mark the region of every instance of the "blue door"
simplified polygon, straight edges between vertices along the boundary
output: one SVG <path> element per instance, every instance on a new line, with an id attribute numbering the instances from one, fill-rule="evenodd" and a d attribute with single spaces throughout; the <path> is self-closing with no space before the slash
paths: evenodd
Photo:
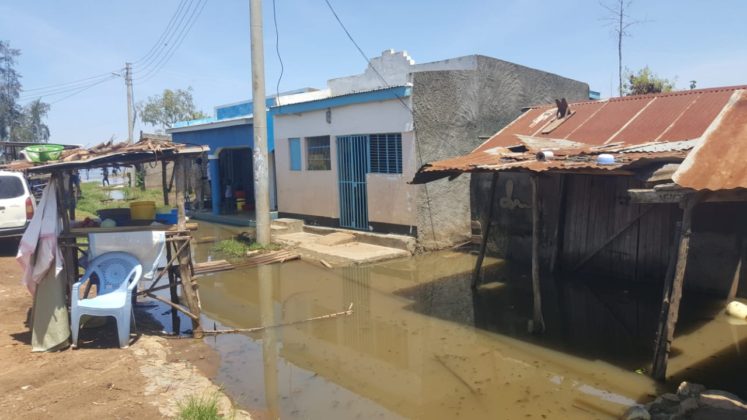
<path id="1" fill-rule="evenodd" d="M 339 182 L 340 214 L 340 226 L 355 229 L 369 230 L 367 208 L 366 175 L 368 168 L 368 137 L 363 135 L 356 136 L 343 136 L 337 137 L 338 170 Z"/>

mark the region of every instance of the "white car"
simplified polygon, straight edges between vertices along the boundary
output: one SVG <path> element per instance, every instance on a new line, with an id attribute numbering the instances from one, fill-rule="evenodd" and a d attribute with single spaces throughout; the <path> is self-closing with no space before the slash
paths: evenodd
<path id="1" fill-rule="evenodd" d="M 25 178 L 22 173 L 4 171 L 0 171 L 0 238 L 21 237 L 33 216 L 36 206 L 35 200 L 31 193 Z"/>

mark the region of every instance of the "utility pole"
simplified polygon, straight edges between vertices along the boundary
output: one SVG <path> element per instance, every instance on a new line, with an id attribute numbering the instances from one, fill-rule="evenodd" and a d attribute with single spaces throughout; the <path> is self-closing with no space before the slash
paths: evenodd
<path id="1" fill-rule="evenodd" d="M 265 90 L 262 13 L 261 6 L 261 0 L 250 0 L 250 27 L 252 72 L 253 124 L 253 134 L 254 138 L 253 159 L 256 229 L 256 242 L 262 245 L 270 244 L 270 220 L 269 197 L 267 122 L 266 117 Z"/>
<path id="2" fill-rule="evenodd" d="M 129 62 L 125 64 L 125 80 L 127 92 L 127 103 L 128 125 L 127 123 L 128 131 L 128 143 L 133 143 L 133 134 L 134 126 L 133 111 L 134 107 L 133 103 L 132 84 L 132 66 Z"/>

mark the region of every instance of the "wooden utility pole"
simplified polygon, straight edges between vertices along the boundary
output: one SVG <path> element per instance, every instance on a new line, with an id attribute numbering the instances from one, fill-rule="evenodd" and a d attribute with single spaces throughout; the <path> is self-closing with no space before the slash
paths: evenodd
<path id="1" fill-rule="evenodd" d="M 132 66 L 129 62 L 125 64 L 125 75 L 124 77 L 126 86 L 127 96 L 127 110 L 128 122 L 127 120 L 128 136 L 127 140 L 130 145 L 133 141 L 134 122 L 133 113 L 134 109 L 132 87 Z"/>
<path id="2" fill-rule="evenodd" d="M 270 231 L 269 182 L 267 127 L 265 93 L 263 34 L 261 0 L 250 0 L 250 19 L 252 72 L 253 124 L 253 134 L 254 138 L 253 157 L 256 231 L 256 242 L 263 246 L 271 242 Z"/>

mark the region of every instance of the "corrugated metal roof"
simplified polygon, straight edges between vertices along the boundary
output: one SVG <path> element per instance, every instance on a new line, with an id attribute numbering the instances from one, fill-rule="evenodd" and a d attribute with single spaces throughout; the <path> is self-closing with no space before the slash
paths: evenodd
<path id="1" fill-rule="evenodd" d="M 673 180 L 680 186 L 697 190 L 725 190 L 739 188 L 747 188 L 747 166 L 744 161 L 747 156 L 747 92 L 743 90 L 735 93 L 727 105 L 716 117 L 711 126 L 704 135 L 702 141 L 687 157 L 673 176 Z"/>
<path id="2" fill-rule="evenodd" d="M 747 86 L 726 87 L 614 98 L 601 101 L 570 103 L 569 108 L 575 113 L 558 127 L 547 134 L 542 134 L 542 128 L 554 120 L 554 105 L 539 106 L 531 108 L 516 120 L 482 144 L 477 150 L 482 150 L 498 146 L 506 147 L 520 144 L 516 134 L 538 137 L 561 139 L 592 145 L 600 145 L 621 142 L 627 145 L 634 145 L 659 141 L 672 141 L 691 140 L 701 137 L 735 91 L 747 88 Z"/>
<path id="3" fill-rule="evenodd" d="M 607 99 L 606 101 L 570 103 L 573 114 L 549 133 L 546 128 L 556 120 L 556 108 L 551 105 L 531 108 L 468 155 L 426 164 L 420 170 L 413 182 L 417 183 L 439 178 L 437 172 L 448 174 L 464 172 L 514 170 L 544 171 L 549 170 L 564 171 L 583 170 L 600 171 L 623 171 L 653 161 L 681 162 L 693 148 L 708 157 L 708 166 L 683 164 L 677 174 L 692 183 L 683 187 L 718 189 L 730 184 L 747 188 L 747 165 L 742 164 L 747 153 L 747 94 L 743 94 L 747 85 Z M 555 150 L 556 160 L 538 161 L 534 153 L 539 146 Z M 596 154 L 613 153 L 617 162 L 613 165 L 596 165 Z M 703 179 L 709 177 L 717 167 L 716 179 L 708 183 Z M 725 152 L 731 161 L 729 165 L 713 157 L 723 158 Z M 691 179 L 685 172 L 691 166 L 697 174 Z M 694 150 L 688 160 L 698 159 Z M 746 97 L 734 104 L 733 97 Z M 524 152 L 516 152 L 516 146 L 523 146 Z M 730 147 L 741 147 L 737 150 L 726 152 Z"/>

